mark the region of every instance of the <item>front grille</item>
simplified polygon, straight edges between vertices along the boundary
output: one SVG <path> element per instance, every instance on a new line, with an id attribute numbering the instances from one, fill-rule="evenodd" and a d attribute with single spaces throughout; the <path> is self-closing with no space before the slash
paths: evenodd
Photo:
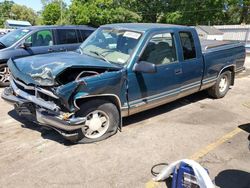
<path id="1" fill-rule="evenodd" d="M 35 89 L 26 89 L 21 85 L 17 82 L 15 82 L 16 86 L 21 90 L 26 92 L 27 93 L 31 95 L 35 95 Z"/>
<path id="2" fill-rule="evenodd" d="M 29 94 L 29 95 L 36 96 L 36 98 L 39 98 L 45 100 L 43 101 L 52 102 L 56 104 L 56 105 L 60 107 L 61 105 L 60 100 L 48 95 L 47 94 L 42 92 L 39 90 L 35 89 L 35 87 L 33 86 L 29 86 L 18 80 L 19 81 L 17 81 L 13 79 L 13 82 L 14 80 L 16 87 L 17 85 L 17 88 Z M 50 92 L 52 92 L 52 91 L 48 89 L 43 89 Z"/>
<path id="3" fill-rule="evenodd" d="M 57 105 L 60 106 L 60 100 L 58 99 L 56 99 L 39 91 L 37 93 L 38 96 L 36 96 L 44 100 L 45 101 L 49 101 L 53 102 Z"/>

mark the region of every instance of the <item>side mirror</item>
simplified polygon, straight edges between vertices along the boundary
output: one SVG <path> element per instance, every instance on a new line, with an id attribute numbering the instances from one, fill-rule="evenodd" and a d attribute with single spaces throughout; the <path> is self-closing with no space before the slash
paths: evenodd
<path id="1" fill-rule="evenodd" d="M 153 64 L 149 62 L 143 61 L 139 61 L 137 64 L 136 62 L 133 68 L 134 73 L 135 72 L 150 73 L 156 73 L 156 68 L 155 64 Z"/>
<path id="2" fill-rule="evenodd" d="M 32 42 L 25 42 L 19 47 L 26 49 L 31 47 L 32 46 Z"/>

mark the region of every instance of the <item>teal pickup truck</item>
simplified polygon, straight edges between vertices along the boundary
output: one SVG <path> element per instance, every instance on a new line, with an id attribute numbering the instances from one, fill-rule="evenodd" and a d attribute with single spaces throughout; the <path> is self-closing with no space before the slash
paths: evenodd
<path id="1" fill-rule="evenodd" d="M 176 25 L 131 23 L 133 24 L 113 24 L 101 26 L 81 45 L 77 52 L 71 52 L 53 53 L 9 60 L 8 65 L 11 72 L 10 87 L 6 88 L 2 94 L 2 98 L 8 102 L 12 103 L 20 116 L 26 117 L 40 124 L 54 129 L 60 133 L 66 138 L 75 142 L 88 143 L 102 140 L 116 133 L 122 126 L 122 117 L 128 116 L 161 105 L 202 90 L 207 90 L 210 96 L 217 98 L 223 98 L 228 91 L 230 86 L 234 85 L 235 73 L 243 69 L 245 54 L 244 44 L 213 41 L 200 41 L 194 28 Z"/>

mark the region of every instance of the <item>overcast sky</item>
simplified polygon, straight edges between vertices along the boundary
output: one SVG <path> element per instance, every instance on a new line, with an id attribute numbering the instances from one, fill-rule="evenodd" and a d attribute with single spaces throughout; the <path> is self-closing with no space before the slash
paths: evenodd
<path id="1" fill-rule="evenodd" d="M 22 5 L 26 5 L 26 6 L 31 8 L 35 10 L 36 11 L 38 11 L 42 9 L 42 5 L 40 0 L 12 0 L 16 3 Z M 69 5 L 70 4 L 70 0 L 62 0 Z"/>

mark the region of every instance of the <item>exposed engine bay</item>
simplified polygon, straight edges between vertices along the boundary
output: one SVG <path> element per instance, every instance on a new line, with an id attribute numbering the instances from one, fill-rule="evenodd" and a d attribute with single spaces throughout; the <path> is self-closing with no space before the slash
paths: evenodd
<path id="1" fill-rule="evenodd" d="M 75 80 L 78 80 L 85 77 L 97 76 L 98 75 L 105 72 L 112 71 L 102 68 L 68 68 L 61 73 L 57 76 L 56 81 L 57 81 L 59 85 L 66 84 Z"/>

